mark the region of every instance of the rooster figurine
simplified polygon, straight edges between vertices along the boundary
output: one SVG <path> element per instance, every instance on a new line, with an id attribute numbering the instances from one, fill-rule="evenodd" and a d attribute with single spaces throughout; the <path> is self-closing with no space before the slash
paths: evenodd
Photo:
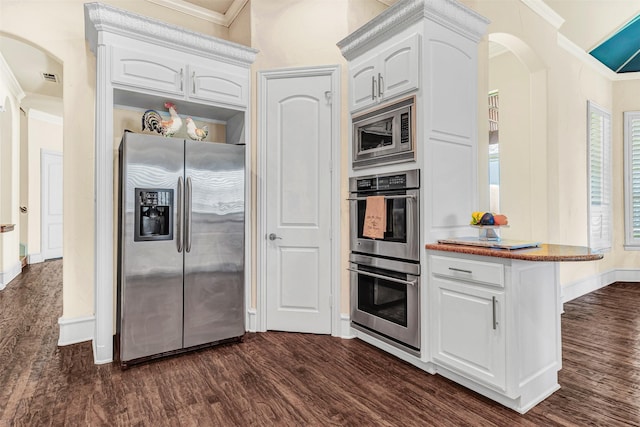
<path id="1" fill-rule="evenodd" d="M 190 138 L 197 141 L 201 141 L 205 139 L 209 132 L 208 128 L 206 125 L 201 128 L 197 128 L 195 123 L 190 116 L 186 118 L 187 133 Z"/>
<path id="2" fill-rule="evenodd" d="M 168 109 L 171 116 L 168 120 L 164 120 L 158 112 L 152 109 L 145 111 L 142 117 L 142 130 L 148 129 L 148 130 L 156 132 L 166 137 L 172 137 L 182 126 L 182 120 L 177 114 L 175 105 L 170 102 L 165 102 L 164 107 Z"/>

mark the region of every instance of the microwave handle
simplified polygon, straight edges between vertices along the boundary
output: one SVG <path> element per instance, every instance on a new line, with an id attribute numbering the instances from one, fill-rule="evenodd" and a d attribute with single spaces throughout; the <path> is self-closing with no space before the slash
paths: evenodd
<path id="1" fill-rule="evenodd" d="M 410 281 L 394 278 L 382 275 L 361 270 L 351 268 L 347 268 L 347 270 L 353 272 L 367 276 L 378 278 L 397 283 L 413 286 L 417 286 L 417 279 Z"/>
<path id="2" fill-rule="evenodd" d="M 384 196 L 386 200 L 387 199 L 416 199 L 416 195 L 397 195 L 393 196 Z M 347 198 L 348 201 L 365 201 L 369 198 L 365 197 L 357 197 L 353 198 Z"/>

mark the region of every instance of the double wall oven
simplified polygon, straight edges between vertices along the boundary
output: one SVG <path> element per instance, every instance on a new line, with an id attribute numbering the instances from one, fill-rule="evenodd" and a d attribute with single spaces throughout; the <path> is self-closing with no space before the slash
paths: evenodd
<path id="1" fill-rule="evenodd" d="M 411 170 L 399 172 L 350 178 L 350 228 L 351 318 L 352 326 L 375 336 L 408 352 L 419 355 L 420 341 L 419 296 L 420 292 L 419 209 L 419 170 Z M 378 195 L 384 199 L 383 232 L 379 238 L 367 237 L 365 230 L 370 200 Z"/>

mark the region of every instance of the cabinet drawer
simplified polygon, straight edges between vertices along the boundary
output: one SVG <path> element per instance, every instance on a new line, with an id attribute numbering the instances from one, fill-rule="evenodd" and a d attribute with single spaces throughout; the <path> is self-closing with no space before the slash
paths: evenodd
<path id="1" fill-rule="evenodd" d="M 431 255 L 431 272 L 435 275 L 453 278 L 461 280 L 480 283 L 500 287 L 504 287 L 504 268 L 502 264 L 448 257 L 437 256 Z"/>

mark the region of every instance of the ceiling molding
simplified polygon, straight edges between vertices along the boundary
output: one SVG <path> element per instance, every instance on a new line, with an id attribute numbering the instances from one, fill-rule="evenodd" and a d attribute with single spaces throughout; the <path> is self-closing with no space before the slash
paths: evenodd
<path id="1" fill-rule="evenodd" d="M 234 0 L 225 14 L 220 13 L 195 5 L 184 0 L 146 0 L 152 3 L 169 8 L 176 11 L 208 21 L 221 26 L 229 27 L 237 17 L 243 7 L 247 4 L 248 0 Z"/>
<path id="2" fill-rule="evenodd" d="M 556 29 L 558 29 L 564 24 L 565 20 L 563 17 L 556 12 L 542 0 L 521 0 L 523 3 L 540 16 Z"/>
<path id="3" fill-rule="evenodd" d="M 392 6 L 398 0 L 376 0 L 379 2 L 387 6 Z"/>
<path id="4" fill-rule="evenodd" d="M 563 35 L 558 32 L 557 39 L 558 45 L 579 59 L 584 63 L 590 66 L 594 70 L 606 78 L 612 81 L 636 80 L 640 79 L 640 72 L 623 73 L 619 74 L 613 71 L 589 54 L 580 47 Z"/>

